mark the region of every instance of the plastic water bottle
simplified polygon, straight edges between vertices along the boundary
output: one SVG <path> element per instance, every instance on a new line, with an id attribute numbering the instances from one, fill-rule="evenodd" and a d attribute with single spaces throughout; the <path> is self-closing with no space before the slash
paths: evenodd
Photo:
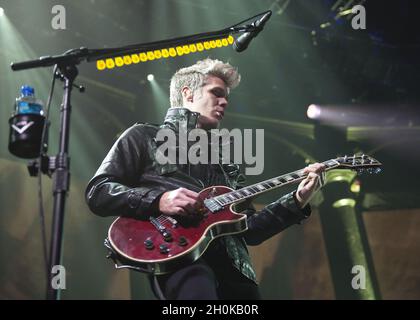
<path id="1" fill-rule="evenodd" d="M 21 88 L 21 97 L 16 98 L 15 109 L 15 114 L 33 114 L 44 115 L 43 107 L 44 109 L 43 102 L 35 97 L 35 92 L 34 88 L 28 85 L 23 85 Z"/>
<path id="2" fill-rule="evenodd" d="M 21 95 L 16 99 L 13 113 L 9 121 L 10 126 L 9 145 L 9 151 L 16 156 L 23 158 L 35 158 L 39 156 L 40 152 L 42 132 L 45 121 L 44 110 L 44 106 L 43 102 L 35 97 L 35 91 L 33 87 L 24 84 L 21 88 Z"/>

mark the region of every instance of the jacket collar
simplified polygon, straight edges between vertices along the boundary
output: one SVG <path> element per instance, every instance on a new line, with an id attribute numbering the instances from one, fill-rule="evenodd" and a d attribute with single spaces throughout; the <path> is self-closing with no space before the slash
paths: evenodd
<path id="1" fill-rule="evenodd" d="M 189 131 L 197 127 L 198 123 L 198 119 L 201 113 L 193 112 L 186 108 L 169 108 L 165 117 L 164 121 L 164 125 L 169 125 L 174 131 L 179 131 L 180 126 L 182 126 L 184 130 Z"/>

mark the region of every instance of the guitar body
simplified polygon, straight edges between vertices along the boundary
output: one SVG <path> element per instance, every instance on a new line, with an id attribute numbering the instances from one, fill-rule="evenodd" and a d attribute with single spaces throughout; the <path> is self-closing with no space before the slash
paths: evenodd
<path id="1" fill-rule="evenodd" d="M 139 267 L 143 271 L 155 274 L 163 274 L 174 271 L 195 261 L 202 255 L 212 240 L 220 236 L 239 233 L 247 230 L 247 216 L 243 214 L 234 212 L 231 205 L 224 207 L 218 211 L 212 212 L 203 207 L 202 211 L 195 218 L 176 216 L 167 217 L 163 215 L 157 218 L 157 222 L 124 217 L 117 218 L 110 227 L 108 233 L 109 244 L 118 257 L 120 261 Z M 199 194 L 199 198 L 203 200 L 232 191 L 229 187 L 222 186 L 205 188 Z"/>

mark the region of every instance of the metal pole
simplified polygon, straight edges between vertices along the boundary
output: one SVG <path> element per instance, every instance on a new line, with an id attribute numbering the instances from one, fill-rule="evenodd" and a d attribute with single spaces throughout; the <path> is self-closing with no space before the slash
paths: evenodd
<path id="1" fill-rule="evenodd" d="M 70 117 L 71 109 L 71 92 L 74 80 L 79 72 L 74 65 L 67 65 L 63 66 L 58 66 L 64 77 L 64 91 L 63 100 L 60 111 L 61 112 L 59 151 L 56 157 L 56 168 L 54 172 L 53 187 L 54 202 L 53 213 L 53 220 L 51 238 L 49 272 L 47 287 L 47 300 L 55 300 L 59 299 L 60 288 L 54 286 L 52 270 L 54 266 L 61 265 L 61 254 L 63 230 L 65 203 L 70 184 L 70 168 L 68 152 L 69 142 Z"/>

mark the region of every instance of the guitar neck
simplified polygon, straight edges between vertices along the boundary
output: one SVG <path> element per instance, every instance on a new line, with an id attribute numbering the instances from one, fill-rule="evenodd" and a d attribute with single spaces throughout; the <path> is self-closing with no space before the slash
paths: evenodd
<path id="1" fill-rule="evenodd" d="M 302 181 L 307 175 L 302 169 L 286 174 L 270 179 L 233 191 L 211 198 L 222 206 L 228 205 L 240 202 L 245 199 L 254 197 L 261 194 L 284 186 Z M 334 159 L 323 162 L 325 166 L 327 171 L 335 168 L 340 166 L 340 163 Z"/>

